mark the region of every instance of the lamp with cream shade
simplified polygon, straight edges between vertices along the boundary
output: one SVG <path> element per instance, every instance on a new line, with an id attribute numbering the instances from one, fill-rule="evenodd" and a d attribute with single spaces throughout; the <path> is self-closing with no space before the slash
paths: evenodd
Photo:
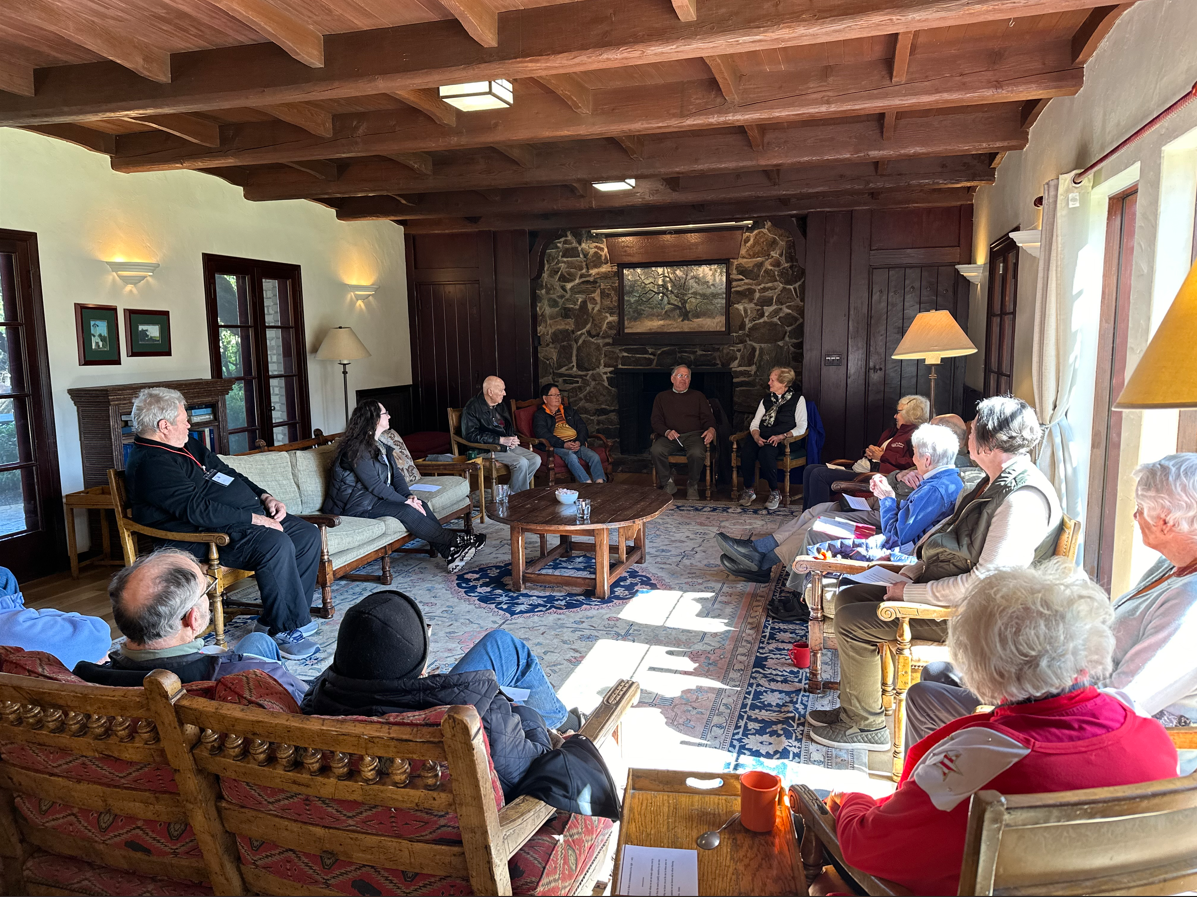
<path id="1" fill-rule="evenodd" d="M 348 390 L 348 366 L 351 361 L 371 357 L 370 353 L 351 328 L 340 326 L 328 331 L 315 356 L 322 360 L 333 360 L 342 365 L 343 371 L 345 418 L 347 426 L 349 419 Z"/>
<path id="2" fill-rule="evenodd" d="M 931 415 L 936 416 L 935 396 L 936 368 L 944 358 L 968 355 L 979 351 L 947 310 L 920 312 L 913 320 L 891 358 L 899 360 L 924 360 L 929 369 Z"/>
<path id="3" fill-rule="evenodd" d="M 1197 344 L 1197 263 L 1195 263 L 1113 406 L 1115 410 L 1159 409 L 1197 409 L 1197 366 L 1194 362 L 1194 348 Z"/>

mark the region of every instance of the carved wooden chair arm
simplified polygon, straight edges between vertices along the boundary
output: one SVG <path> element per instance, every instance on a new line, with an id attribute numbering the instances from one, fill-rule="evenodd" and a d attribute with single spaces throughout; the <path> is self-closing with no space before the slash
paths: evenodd
<path id="1" fill-rule="evenodd" d="M 749 436 L 751 431 L 746 430 L 741 432 L 734 434 L 729 437 L 729 441 L 734 444 Z"/>
<path id="2" fill-rule="evenodd" d="M 169 531 L 146 526 L 126 518 L 120 522 L 121 527 L 127 531 L 134 532 L 156 539 L 173 541 L 214 544 L 220 548 L 229 545 L 230 537 L 224 533 L 209 532 L 193 533 Z"/>
<path id="3" fill-rule="evenodd" d="M 341 521 L 340 517 L 336 515 L 314 514 L 306 514 L 302 515 L 294 515 L 301 519 L 309 522 L 321 527 L 329 528 L 333 528 L 340 525 Z"/>
<path id="4" fill-rule="evenodd" d="M 879 619 L 887 621 L 902 619 L 948 620 L 956 614 L 955 608 L 930 605 L 915 602 L 895 601 L 883 601 L 877 605 L 877 614 Z"/>
<path id="5" fill-rule="evenodd" d="M 881 567 L 892 572 L 899 572 L 905 565 L 898 563 L 886 561 L 876 562 L 867 562 L 844 559 L 821 559 L 808 556 L 798 556 L 793 562 L 792 569 L 795 573 L 850 574 L 861 573 L 874 566 Z"/>

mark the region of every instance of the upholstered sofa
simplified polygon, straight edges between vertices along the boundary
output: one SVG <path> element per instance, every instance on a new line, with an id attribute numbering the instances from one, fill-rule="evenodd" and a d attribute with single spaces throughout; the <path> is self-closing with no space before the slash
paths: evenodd
<path id="1" fill-rule="evenodd" d="M 48 654 L 0 646 L 0 867 L 6 894 L 213 894 L 588 894 L 608 850 L 612 821 L 560 812 L 528 796 L 505 802 L 491 763 L 488 741 L 473 707 L 443 707 L 375 719 L 304 717 L 284 688 L 260 670 L 182 686 L 174 675 L 156 670 L 139 689 L 84 684 Z M 636 683 L 622 680 L 613 687 L 582 730 L 598 743 L 610 736 L 640 691 Z"/>

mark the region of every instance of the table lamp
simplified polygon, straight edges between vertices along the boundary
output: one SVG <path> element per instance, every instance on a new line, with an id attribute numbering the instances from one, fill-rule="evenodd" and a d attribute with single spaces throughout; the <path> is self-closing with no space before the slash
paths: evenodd
<path id="1" fill-rule="evenodd" d="M 323 360 L 333 360 L 342 365 L 343 373 L 345 413 L 346 427 L 349 420 L 348 387 L 348 378 L 347 369 L 350 362 L 372 356 L 351 328 L 340 326 L 330 330 L 317 351 L 316 358 Z"/>
<path id="2" fill-rule="evenodd" d="M 917 314 L 902 339 L 892 357 L 897 360 L 922 359 L 929 367 L 930 399 L 931 417 L 936 416 L 935 387 L 937 376 L 935 368 L 940 364 L 943 358 L 969 355 L 978 351 L 951 314 L 945 310 L 922 312 Z"/>
<path id="3" fill-rule="evenodd" d="M 1194 348 L 1197 344 L 1197 263 L 1195 263 L 1113 406 L 1114 410 L 1163 409 L 1197 409 L 1197 366 L 1193 359 Z"/>

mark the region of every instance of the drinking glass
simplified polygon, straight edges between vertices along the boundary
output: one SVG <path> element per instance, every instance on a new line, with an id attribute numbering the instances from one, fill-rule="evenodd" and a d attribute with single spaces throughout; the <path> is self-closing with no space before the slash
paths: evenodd
<path id="1" fill-rule="evenodd" d="M 576 501 L 577 523 L 586 523 L 590 522 L 591 499 L 579 498 Z"/>
<path id="2" fill-rule="evenodd" d="M 496 484 L 494 487 L 494 495 L 496 503 L 505 503 L 508 501 L 510 493 L 510 488 L 508 484 Z"/>

